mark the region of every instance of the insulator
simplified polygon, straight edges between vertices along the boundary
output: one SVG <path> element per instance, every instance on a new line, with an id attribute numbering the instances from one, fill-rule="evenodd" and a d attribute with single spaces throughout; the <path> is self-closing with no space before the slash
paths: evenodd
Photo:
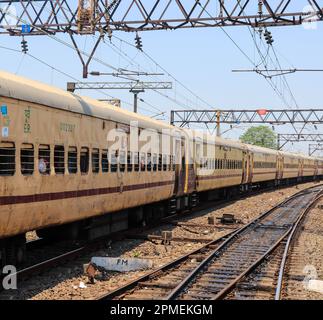
<path id="1" fill-rule="evenodd" d="M 263 1 L 258 1 L 258 14 L 261 16 L 263 13 L 262 6 L 263 8 Z"/>
<path id="2" fill-rule="evenodd" d="M 272 37 L 272 35 L 270 31 L 266 30 L 265 29 L 264 36 L 264 37 L 268 45 L 272 45 L 274 41 Z"/>
<path id="3" fill-rule="evenodd" d="M 27 41 L 23 38 L 21 42 L 21 44 L 22 52 L 26 54 L 28 51 L 28 45 Z"/>
<path id="4" fill-rule="evenodd" d="M 136 47 L 138 50 L 142 50 L 142 42 L 141 38 L 138 34 L 137 32 L 135 39 L 135 43 Z"/>

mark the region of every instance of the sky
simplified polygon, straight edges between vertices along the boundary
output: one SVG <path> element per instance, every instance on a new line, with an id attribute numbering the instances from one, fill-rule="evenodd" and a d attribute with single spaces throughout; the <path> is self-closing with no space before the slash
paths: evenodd
<path id="1" fill-rule="evenodd" d="M 310 72 L 285 75 L 294 99 L 286 88 L 282 91 L 286 101 L 281 100 L 263 77 L 255 73 L 233 73 L 232 69 L 252 69 L 253 65 L 240 51 L 237 46 L 255 62 L 259 60 L 249 29 L 245 27 L 228 27 L 224 29 L 233 38 L 236 46 L 220 28 L 191 29 L 170 31 L 141 32 L 144 54 L 124 41 L 134 44 L 135 33 L 116 32 L 112 39 L 112 45 L 106 37 L 94 56 L 104 62 L 104 65 L 93 60 L 88 71 L 113 72 L 110 67 L 153 72 L 167 72 L 172 75 L 141 77 L 142 81 L 173 81 L 173 89 L 157 92 L 149 90 L 139 96 L 146 102 L 139 101 L 139 113 L 169 121 L 169 114 L 172 109 L 252 109 L 321 108 L 323 72 L 310 73 Z M 66 89 L 66 82 L 75 79 L 82 80 L 81 64 L 74 50 L 46 36 L 27 37 L 29 53 L 55 68 L 51 68 L 20 52 L 7 51 L 1 47 L 11 48 L 20 51 L 22 38 L 0 35 L 0 41 L 0 69 Z M 282 68 L 308 68 L 323 69 L 323 46 L 322 37 L 323 23 L 318 23 L 314 29 L 307 29 L 302 26 L 284 27 L 273 27 L 269 29 L 272 33 L 274 41 L 274 48 L 281 64 Z M 133 95 L 126 90 L 109 90 L 106 94 L 121 99 L 123 108 L 132 109 Z M 89 52 L 97 36 L 79 36 L 77 40 L 82 50 Z M 228 131 L 228 127 L 224 126 L 222 131 L 227 131 L 223 136 L 237 140 L 248 126 L 240 126 Z M 308 153 L 308 143 L 295 143 L 286 145 L 285 150 Z M 86 81 L 122 81 L 124 80 L 110 76 L 91 77 Z M 101 99 L 107 97 L 100 92 L 87 90 L 79 93 Z M 274 128 L 277 133 L 294 133 L 290 126 L 285 125 Z M 322 125 L 316 130 L 312 128 L 305 129 L 304 133 L 322 133 Z M 204 103 L 180 85 L 180 82 L 205 101 Z M 57 38 L 70 43 L 68 35 L 58 35 Z M 61 70 L 72 78 L 61 74 L 56 70 Z M 281 82 L 281 76 L 276 81 L 279 88 Z M 265 53 L 267 48 L 261 44 L 261 48 Z M 157 115 L 165 111 L 165 115 Z"/>

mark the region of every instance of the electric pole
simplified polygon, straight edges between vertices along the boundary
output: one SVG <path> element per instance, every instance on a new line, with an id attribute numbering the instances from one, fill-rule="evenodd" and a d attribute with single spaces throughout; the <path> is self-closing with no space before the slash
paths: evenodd
<path id="1" fill-rule="evenodd" d="M 134 102 L 133 109 L 136 114 L 138 110 L 138 94 L 146 91 L 144 90 L 159 90 L 172 89 L 172 82 L 150 82 L 134 81 L 132 82 L 85 82 L 87 83 L 79 82 L 67 82 L 67 91 L 72 92 L 76 90 L 113 90 L 126 89 L 130 91 L 130 92 L 134 94 Z"/>

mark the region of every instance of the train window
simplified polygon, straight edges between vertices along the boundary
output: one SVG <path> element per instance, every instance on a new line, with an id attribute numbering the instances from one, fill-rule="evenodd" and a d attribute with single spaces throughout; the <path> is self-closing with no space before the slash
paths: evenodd
<path id="1" fill-rule="evenodd" d="M 157 154 L 153 154 L 152 160 L 153 170 L 153 171 L 157 171 Z"/>
<path id="2" fill-rule="evenodd" d="M 64 146 L 62 146 L 56 145 L 54 149 L 54 163 L 55 173 L 58 174 L 64 174 L 65 170 L 65 155 Z"/>
<path id="3" fill-rule="evenodd" d="M 99 171 L 100 167 L 99 169 L 100 156 L 99 149 L 95 148 L 96 149 L 92 149 L 92 172 L 95 173 L 99 173 Z"/>
<path id="4" fill-rule="evenodd" d="M 128 151 L 127 160 L 127 171 L 130 172 L 133 170 L 133 159 L 132 152 L 130 151 Z"/>
<path id="5" fill-rule="evenodd" d="M 148 153 L 147 156 L 147 171 L 151 171 L 152 166 L 151 163 L 152 159 L 151 158 L 151 153 Z"/>
<path id="6" fill-rule="evenodd" d="M 167 171 L 167 155 L 163 155 L 162 158 L 162 165 L 163 171 Z"/>
<path id="7" fill-rule="evenodd" d="M 108 150 L 102 150 L 101 155 L 101 162 L 102 172 L 104 173 L 109 172 L 109 163 L 108 154 Z"/>
<path id="8" fill-rule="evenodd" d="M 22 144 L 22 146 L 20 152 L 21 169 L 21 173 L 24 175 L 32 175 L 34 171 L 34 146 L 31 144 Z"/>
<path id="9" fill-rule="evenodd" d="M 89 149 L 87 147 L 83 147 L 81 148 L 80 159 L 80 170 L 82 174 L 88 173 L 89 169 Z"/>
<path id="10" fill-rule="evenodd" d="M 49 175 L 50 173 L 50 146 L 48 145 L 41 145 L 39 146 L 38 157 L 38 169 L 40 174 L 45 175 Z"/>
<path id="11" fill-rule="evenodd" d="M 141 171 L 146 171 L 146 157 L 145 153 L 141 153 L 140 156 L 140 163 Z"/>
<path id="12" fill-rule="evenodd" d="M 68 171 L 70 174 L 74 174 L 77 173 L 77 148 L 75 147 L 69 147 L 68 154 Z"/>
<path id="13" fill-rule="evenodd" d="M 120 172 L 124 172 L 125 171 L 126 163 L 126 155 L 125 151 L 120 151 L 119 164 Z"/>
<path id="14" fill-rule="evenodd" d="M 118 167 L 118 163 L 117 159 L 118 155 L 118 151 L 112 151 L 111 156 L 111 172 L 117 172 Z"/>
<path id="15" fill-rule="evenodd" d="M 11 143 L 7 142 L 5 143 L 0 143 L 0 175 L 3 176 L 11 176 L 15 174 L 15 147 L 14 143 Z"/>
<path id="16" fill-rule="evenodd" d="M 139 154 L 140 153 L 136 152 L 134 154 L 134 171 L 137 172 L 138 172 L 140 167 L 139 164 Z"/>
<path id="17" fill-rule="evenodd" d="M 162 171 L 163 167 L 162 166 L 162 154 L 159 154 L 158 163 L 158 171 Z"/>

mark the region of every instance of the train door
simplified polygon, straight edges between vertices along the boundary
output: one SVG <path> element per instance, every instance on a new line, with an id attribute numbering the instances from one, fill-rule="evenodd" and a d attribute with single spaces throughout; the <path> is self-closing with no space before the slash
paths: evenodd
<path id="1" fill-rule="evenodd" d="M 254 157 L 253 153 L 249 152 L 248 155 L 248 183 L 252 183 L 253 173 L 253 167 Z"/>
<path id="2" fill-rule="evenodd" d="M 175 143 L 175 160 L 174 158 L 175 164 L 175 186 L 174 191 L 175 195 L 180 196 L 184 194 L 186 175 L 186 163 L 185 148 L 185 144 L 183 140 L 176 140 Z"/>
<path id="3" fill-rule="evenodd" d="M 119 192 L 122 193 L 123 193 L 124 189 L 125 169 L 126 171 L 127 155 L 125 149 L 121 150 L 118 150 L 116 155 L 118 164 L 117 175 L 119 188 Z M 122 143 L 122 148 L 125 148 L 126 146 L 124 137 Z"/>
<path id="4" fill-rule="evenodd" d="M 298 160 L 299 164 L 298 177 L 302 177 L 303 175 L 303 160 L 301 159 Z"/>
<path id="5" fill-rule="evenodd" d="M 241 184 L 243 184 L 247 183 L 248 171 L 248 159 L 247 152 L 245 151 L 243 151 L 242 158 L 242 179 Z"/>
<path id="6" fill-rule="evenodd" d="M 276 160 L 276 175 L 275 179 L 277 180 L 279 179 L 280 165 L 280 157 L 281 156 L 277 155 Z"/>
<path id="7" fill-rule="evenodd" d="M 278 164 L 278 180 L 279 180 L 283 179 L 284 167 L 284 158 L 282 155 L 279 159 Z"/>
<path id="8" fill-rule="evenodd" d="M 314 173 L 314 178 L 316 178 L 318 174 L 318 162 L 319 161 L 315 160 L 314 165 L 315 168 Z"/>
<path id="9" fill-rule="evenodd" d="M 197 186 L 196 187 L 197 182 L 196 173 L 197 168 L 195 166 L 197 165 L 194 163 L 194 159 L 196 159 L 197 153 L 197 145 L 192 141 L 188 148 L 187 160 L 188 160 L 186 164 L 186 171 L 185 180 L 186 178 L 184 192 L 189 194 L 194 192 L 195 191 Z M 195 149 L 195 153 L 194 155 L 194 151 Z"/>
<path id="10" fill-rule="evenodd" d="M 283 166 L 284 158 L 280 155 L 277 156 L 276 174 L 276 180 L 281 180 L 283 177 Z"/>

